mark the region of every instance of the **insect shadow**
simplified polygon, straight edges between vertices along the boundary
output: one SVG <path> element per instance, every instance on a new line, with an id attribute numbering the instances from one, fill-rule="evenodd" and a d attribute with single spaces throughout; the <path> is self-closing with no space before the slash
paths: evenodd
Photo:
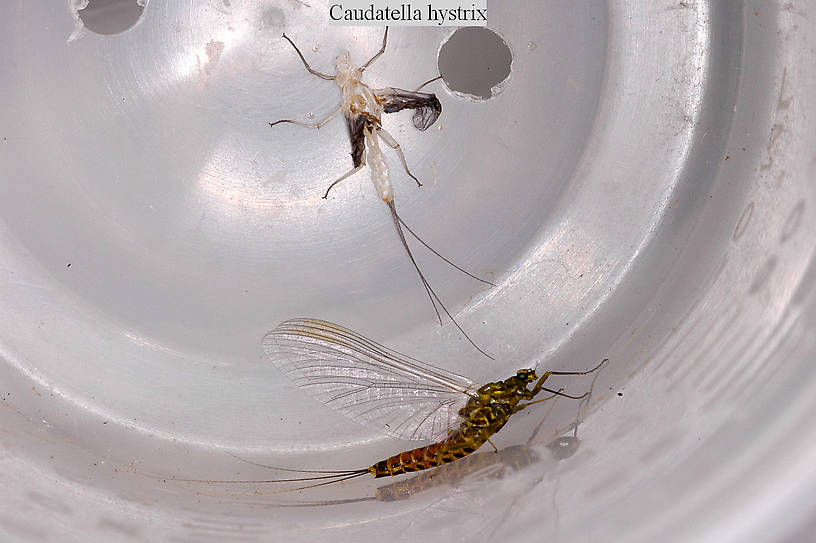
<path id="1" fill-rule="evenodd" d="M 490 286 L 496 286 L 492 282 L 477 276 L 456 264 L 441 254 L 427 243 L 409 227 L 397 212 L 387 161 L 380 145 L 381 140 L 398 154 L 405 172 L 421 187 L 422 183 L 410 170 L 401 146 L 382 126 L 382 115 L 408 109 L 413 110 L 412 123 L 419 131 L 424 131 L 434 124 L 443 109 L 435 94 L 419 92 L 426 85 L 441 78 L 441 75 L 425 82 L 413 91 L 389 87 L 378 89 L 372 88 L 362 81 L 364 71 L 386 52 L 389 27 L 385 28 L 381 49 L 362 66 L 357 66 L 352 62 L 348 50 L 336 58 L 336 73 L 332 76 L 313 69 L 295 43 L 286 34 L 282 35 L 292 46 L 309 73 L 325 80 L 334 81 L 342 90 L 342 101 L 327 117 L 315 123 L 305 123 L 291 119 L 282 119 L 268 124 L 272 127 L 285 122 L 312 129 L 319 129 L 342 112 L 345 119 L 351 147 L 352 168 L 329 185 L 323 196 L 324 200 L 337 184 L 353 175 L 368 164 L 373 184 L 379 197 L 388 207 L 400 241 L 417 273 L 434 309 L 439 323 L 443 324 L 442 314 L 446 315 L 459 331 L 473 347 L 489 358 L 493 358 L 473 341 L 456 320 L 423 274 L 406 239 L 406 232 L 432 253 L 457 270 L 475 280 Z"/>

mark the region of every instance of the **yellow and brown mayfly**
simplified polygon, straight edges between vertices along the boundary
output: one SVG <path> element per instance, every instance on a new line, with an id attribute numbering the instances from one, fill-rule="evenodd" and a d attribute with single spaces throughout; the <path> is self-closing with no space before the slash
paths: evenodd
<path id="1" fill-rule="evenodd" d="M 295 384 L 328 406 L 364 425 L 401 439 L 434 441 L 434 443 L 403 452 L 362 469 L 334 471 L 299 470 L 274 468 L 279 470 L 316 474 L 297 478 L 247 481 L 212 481 L 208 482 L 255 483 L 325 480 L 299 489 L 325 485 L 370 474 L 376 478 L 392 476 L 434 468 L 462 458 L 476 451 L 506 424 L 511 416 L 529 406 L 559 396 L 580 400 L 587 395 L 574 396 L 543 386 L 549 376 L 586 375 L 599 369 L 607 360 L 586 371 L 547 371 L 539 378 L 534 369 L 523 369 L 505 380 L 479 385 L 467 378 L 401 354 L 339 325 L 316 319 L 293 319 L 284 322 L 263 337 L 262 344 L 267 357 Z M 534 399 L 540 392 L 548 392 L 547 398 Z"/>

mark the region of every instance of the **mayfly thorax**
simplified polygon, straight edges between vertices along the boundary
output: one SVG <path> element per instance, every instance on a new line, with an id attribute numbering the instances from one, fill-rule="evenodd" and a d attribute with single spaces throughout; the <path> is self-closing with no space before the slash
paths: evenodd
<path id="1" fill-rule="evenodd" d="M 479 385 L 467 378 L 406 356 L 336 324 L 315 319 L 292 319 L 281 324 L 263 338 L 263 347 L 269 361 L 273 363 L 295 384 L 324 403 L 355 421 L 401 439 L 434 441 L 433 443 L 405 451 L 361 469 L 333 471 L 304 471 L 313 475 L 284 479 L 244 481 L 203 481 L 233 483 L 311 482 L 299 489 L 325 485 L 370 474 L 376 478 L 393 476 L 437 467 L 466 457 L 478 449 L 505 426 L 511 416 L 529 406 L 560 396 L 579 400 L 587 396 L 572 396 L 544 386 L 550 376 L 585 375 L 598 370 L 606 361 L 587 371 L 547 371 L 539 377 L 534 369 L 523 369 L 505 380 Z M 299 473 L 303 470 L 275 468 L 279 470 Z M 549 394 L 543 398 L 535 399 L 542 392 Z"/>
<path id="2" fill-rule="evenodd" d="M 282 123 L 290 123 L 309 128 L 319 129 L 342 112 L 345 119 L 351 146 L 352 168 L 329 185 L 322 198 L 326 199 L 334 186 L 358 172 L 365 166 L 369 166 L 372 181 L 379 197 L 388 206 L 399 238 L 431 301 L 440 324 L 442 320 L 441 310 L 472 345 L 484 355 L 492 358 L 469 337 L 443 303 L 422 272 L 406 240 L 405 231 L 430 251 L 451 266 L 474 279 L 491 286 L 496 286 L 491 282 L 480 278 L 462 268 L 443 256 L 424 241 L 408 226 L 398 214 L 394 200 L 394 191 L 385 156 L 380 145 L 380 140 L 396 152 L 407 174 L 421 187 L 421 182 L 410 170 L 400 144 L 382 127 L 382 115 L 408 109 L 413 110 L 412 123 L 417 130 L 424 131 L 434 124 L 441 113 L 442 106 L 435 94 L 419 92 L 423 87 L 442 76 L 431 79 L 413 91 L 409 91 L 391 87 L 376 89 L 370 87 L 362 81 L 364 71 L 385 52 L 388 38 L 388 29 L 386 26 L 381 49 L 361 67 L 352 63 L 349 52 L 345 52 L 336 58 L 336 74 L 328 75 L 313 69 L 294 42 L 287 35 L 282 35 L 293 47 L 309 73 L 326 80 L 333 80 L 342 90 L 342 101 L 327 117 L 313 124 L 287 119 L 270 122 L 270 127 Z"/>

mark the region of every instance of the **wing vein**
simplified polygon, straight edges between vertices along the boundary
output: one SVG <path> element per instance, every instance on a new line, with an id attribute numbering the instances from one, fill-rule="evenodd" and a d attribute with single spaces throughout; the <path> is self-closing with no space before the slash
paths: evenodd
<path id="1" fill-rule="evenodd" d="M 339 325 L 314 319 L 293 319 L 284 322 L 263 337 L 262 343 L 267 359 L 277 366 L 293 383 L 327 405 L 360 423 L 400 438 L 422 440 L 439 438 L 459 422 L 459 410 L 477 388 L 471 380 L 397 352 Z"/>

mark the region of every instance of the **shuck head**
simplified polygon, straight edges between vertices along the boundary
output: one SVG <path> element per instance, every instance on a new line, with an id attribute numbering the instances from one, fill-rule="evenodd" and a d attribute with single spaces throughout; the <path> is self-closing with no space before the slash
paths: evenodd
<path id="1" fill-rule="evenodd" d="M 347 82 L 351 82 L 355 83 L 361 81 L 363 70 L 359 67 L 353 64 L 351 60 L 350 54 L 347 50 L 336 58 L 336 78 L 341 85 Z"/>

